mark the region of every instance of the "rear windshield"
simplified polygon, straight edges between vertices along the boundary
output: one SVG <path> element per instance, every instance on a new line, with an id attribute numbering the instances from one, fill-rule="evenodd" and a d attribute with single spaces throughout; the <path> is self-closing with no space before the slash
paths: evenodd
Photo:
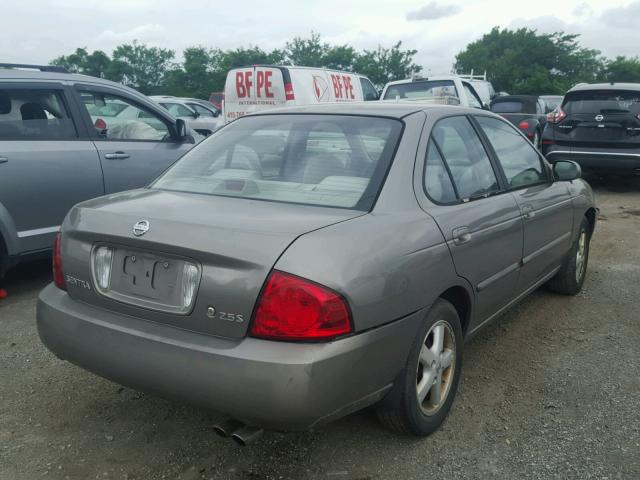
<path id="1" fill-rule="evenodd" d="M 630 112 L 636 114 L 640 113 L 640 91 L 618 90 L 590 90 L 588 91 L 580 91 L 567 94 L 563 108 L 567 114 L 610 114 L 621 113 L 625 114 Z"/>
<path id="2" fill-rule="evenodd" d="M 459 96 L 453 81 L 449 80 L 444 80 L 438 81 L 435 80 L 431 81 L 417 81 L 409 83 L 393 85 L 389 86 L 386 91 L 384 97 L 385 100 L 392 100 L 397 98 L 404 99 L 420 99 L 436 97 L 454 96 L 457 97 Z"/>
<path id="3" fill-rule="evenodd" d="M 491 110 L 496 113 L 536 113 L 535 104 L 527 103 L 519 101 L 498 101 L 491 104 Z"/>
<path id="4" fill-rule="evenodd" d="M 204 141 L 188 153 L 153 184 L 151 188 L 205 194 L 312 205 L 371 210 L 391 162 L 403 123 L 392 119 L 354 116 L 320 115 L 262 115 L 239 119 Z"/>

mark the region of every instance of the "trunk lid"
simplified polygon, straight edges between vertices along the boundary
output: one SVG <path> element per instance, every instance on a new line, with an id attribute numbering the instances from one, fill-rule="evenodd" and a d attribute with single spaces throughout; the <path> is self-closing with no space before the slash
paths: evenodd
<path id="1" fill-rule="evenodd" d="M 68 294 L 81 301 L 124 314 L 217 336 L 240 338 L 245 336 L 258 295 L 268 274 L 279 257 L 297 237 L 317 229 L 365 214 L 361 211 L 289 204 L 155 190 L 137 190 L 100 198 L 79 205 L 72 210 L 63 227 L 63 270 L 68 279 Z M 93 259 L 98 246 L 108 246 L 114 250 L 109 290 L 101 292 L 95 279 Z M 197 265 L 199 281 L 190 307 L 181 310 L 175 304 L 184 276 L 183 269 L 186 264 Z M 148 231 L 140 236 L 133 235 L 133 225 L 143 220 L 148 222 Z M 215 315 L 211 315 L 210 307 L 215 308 Z"/>
<path id="2" fill-rule="evenodd" d="M 558 124 L 550 124 L 556 141 L 560 145 L 569 145 L 579 147 L 600 147 L 627 148 L 640 146 L 640 93 L 628 90 L 584 90 L 569 93 L 566 97 L 562 108 L 567 115 L 565 119 Z"/>

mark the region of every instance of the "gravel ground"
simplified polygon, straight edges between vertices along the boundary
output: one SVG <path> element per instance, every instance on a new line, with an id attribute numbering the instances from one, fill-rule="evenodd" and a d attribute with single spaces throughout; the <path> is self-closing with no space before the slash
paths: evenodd
<path id="1" fill-rule="evenodd" d="M 42 262 L 20 267 L 6 281 L 11 297 L 0 301 L 0 480 L 47 478 L 60 479 L 360 479 L 487 478 L 498 479 L 640 479 L 640 319 L 637 303 L 640 291 L 640 179 L 594 181 L 601 214 L 591 252 L 590 265 L 584 291 L 576 297 L 561 297 L 540 289 L 467 343 L 461 387 L 450 416 L 440 431 L 426 439 L 405 438 L 382 429 L 369 409 L 314 431 L 295 434 L 267 433 L 259 443 L 243 448 L 213 434 L 215 414 L 135 392 L 92 375 L 54 357 L 40 344 L 35 327 L 35 302 L 39 289 L 49 281 L 49 263 Z"/>

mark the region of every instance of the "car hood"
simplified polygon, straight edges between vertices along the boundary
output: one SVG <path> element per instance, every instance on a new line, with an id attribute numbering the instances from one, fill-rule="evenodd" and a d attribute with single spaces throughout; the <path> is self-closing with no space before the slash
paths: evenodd
<path id="1" fill-rule="evenodd" d="M 89 201 L 76 206 L 67 217 L 63 226 L 63 261 L 65 274 L 92 283 L 92 289 L 70 285 L 69 294 L 83 301 L 126 314 L 209 334 L 237 338 L 244 336 L 259 293 L 272 267 L 285 250 L 300 236 L 306 233 L 365 214 L 361 211 L 300 205 L 147 189 L 119 193 Z M 179 315 L 148 303 L 117 301 L 98 292 L 93 279 L 90 251 L 101 242 L 129 252 L 140 252 L 139 257 L 148 255 L 156 259 L 187 259 L 201 266 L 201 279 L 192 310 L 186 315 Z M 133 234 L 133 225 L 144 220 L 149 224 L 148 232 L 139 237 Z M 213 307 L 217 313 L 215 318 L 206 315 L 209 307 Z M 116 263 L 113 267 L 116 273 L 124 268 Z"/>

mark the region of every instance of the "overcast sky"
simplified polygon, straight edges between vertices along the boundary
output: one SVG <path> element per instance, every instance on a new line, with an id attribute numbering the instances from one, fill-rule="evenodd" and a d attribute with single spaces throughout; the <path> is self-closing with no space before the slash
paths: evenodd
<path id="1" fill-rule="evenodd" d="M 513 28 L 527 26 L 542 32 L 563 31 L 582 34 L 582 45 L 601 50 L 605 56 L 640 56 L 640 0 L 631 1 L 537 0 L 528 1 L 470 0 L 281 0 L 275 1 L 177 0 L 0 0 L 2 27 L 0 34 L 0 62 L 47 63 L 56 56 L 69 53 L 81 46 L 110 52 L 116 45 L 136 39 L 147 44 L 174 49 L 179 54 L 184 47 L 194 45 L 225 48 L 257 46 L 267 50 L 282 46 L 294 36 L 308 36 L 311 30 L 320 33 L 325 41 L 334 44 L 348 43 L 359 49 L 391 45 L 400 39 L 408 47 L 417 49 L 416 61 L 432 74 L 449 72 L 456 53 L 495 26 Z"/>

